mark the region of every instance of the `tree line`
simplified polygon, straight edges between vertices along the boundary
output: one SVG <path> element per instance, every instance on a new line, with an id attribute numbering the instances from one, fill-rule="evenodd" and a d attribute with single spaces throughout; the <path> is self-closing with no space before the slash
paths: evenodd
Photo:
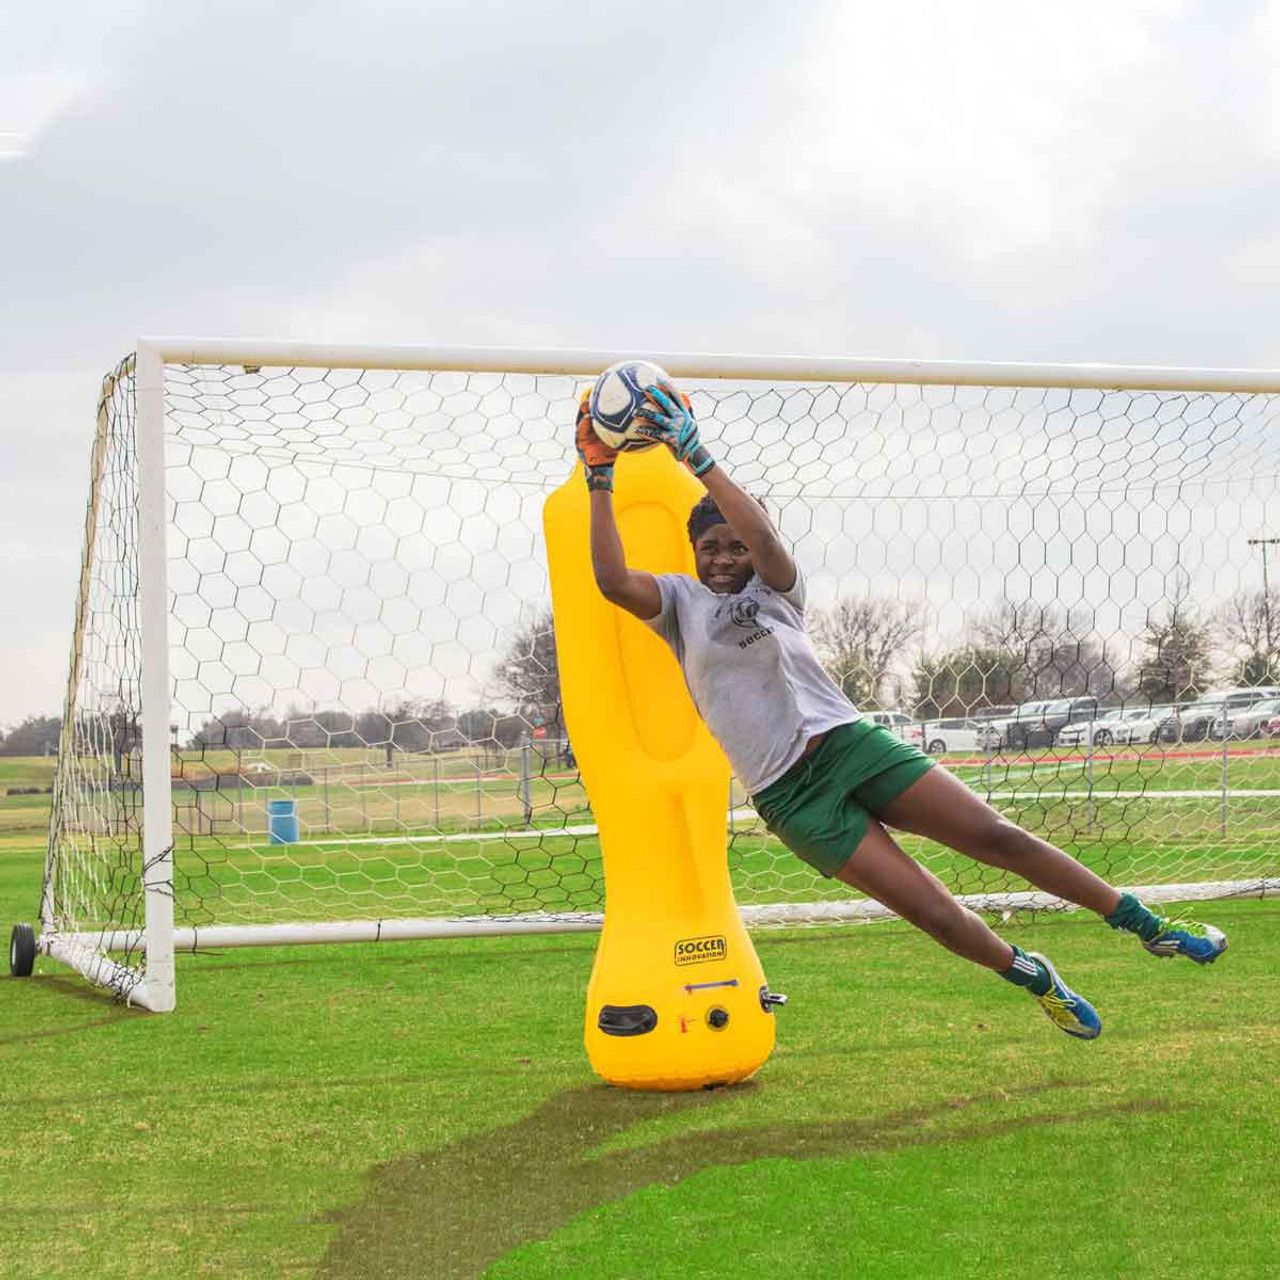
<path id="1" fill-rule="evenodd" d="M 1180 576 L 1170 597 L 1149 613 L 1137 643 L 1098 636 L 1087 610 L 1005 598 L 975 613 L 954 645 L 930 644 L 923 602 L 878 596 L 841 599 L 828 608 L 813 610 L 808 624 L 814 646 L 827 671 L 856 706 L 867 708 L 901 707 L 921 719 L 950 717 L 1029 700 L 1092 695 L 1102 701 L 1178 702 L 1191 700 L 1215 685 L 1280 685 L 1280 592 L 1237 592 L 1215 608 L 1201 609 L 1190 598 L 1186 578 Z M 458 709 L 445 699 L 412 700 L 360 712 L 294 709 L 280 713 L 239 707 L 208 718 L 176 746 L 191 749 L 233 749 L 381 747 L 388 751 L 429 752 L 475 747 L 497 750 L 520 746 L 536 728 L 555 739 L 564 734 L 553 617 L 545 606 L 512 634 L 492 673 L 493 703 Z M 61 718 L 32 716 L 0 735 L 0 756 L 51 754 L 57 750 Z M 120 761 L 141 739 L 135 713 L 122 705 L 95 722 L 94 738 Z"/>
<path id="2" fill-rule="evenodd" d="M 983 709 L 1035 700 L 1093 695 L 1103 702 L 1173 703 L 1191 701 L 1215 685 L 1280 685 L 1280 592 L 1238 592 L 1216 607 L 1202 609 L 1191 600 L 1187 578 L 1178 574 L 1170 597 L 1149 612 L 1139 637 L 1102 637 L 1096 632 L 1091 611 L 1032 601 L 998 600 L 970 616 L 958 641 L 947 646 L 929 638 L 927 609 L 923 602 L 880 596 L 848 598 L 812 611 L 807 625 L 824 669 L 859 708 L 902 708 L 923 719 L 966 715 Z M 544 610 L 514 637 L 498 670 L 519 707 L 560 710 L 551 610 Z"/>
<path id="3" fill-rule="evenodd" d="M 518 747 L 540 728 L 552 740 L 563 737 L 558 668 L 550 610 L 544 609 L 512 638 L 493 674 L 494 703 L 459 709 L 443 698 L 421 700 L 403 698 L 391 705 L 358 712 L 294 708 L 277 713 L 268 709 L 232 708 L 209 717 L 188 735 L 174 731 L 174 746 L 187 751 L 350 748 L 375 747 L 394 752 L 439 752 L 475 747 L 494 752 Z M 103 714 L 84 717 L 79 738 L 97 751 L 113 755 L 117 773 L 124 772 L 123 760 L 141 744 L 139 711 L 122 700 Z M 32 716 L 0 735 L 0 756 L 36 756 L 57 753 L 63 718 L 56 716 Z"/>
<path id="4" fill-rule="evenodd" d="M 1218 684 L 1252 686 L 1280 684 L 1280 592 L 1238 592 L 1216 607 L 1205 610 L 1193 604 L 1185 577 L 1179 576 L 1172 595 L 1150 612 L 1137 639 L 1098 636 L 1091 611 L 1029 601 L 999 600 L 970 617 L 958 643 L 948 646 L 928 644 L 922 603 L 877 597 L 841 601 L 815 613 L 810 632 L 825 667 L 855 705 L 865 707 L 901 706 L 922 719 L 963 715 L 986 708 L 1042 699 L 1093 696 L 1104 702 L 1188 702 Z"/>

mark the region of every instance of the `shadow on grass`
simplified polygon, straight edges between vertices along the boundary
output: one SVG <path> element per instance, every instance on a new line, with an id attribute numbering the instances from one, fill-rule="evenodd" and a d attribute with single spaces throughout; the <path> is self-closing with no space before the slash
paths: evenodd
<path id="1" fill-rule="evenodd" d="M 112 997 L 101 989 L 91 986 L 75 975 L 58 973 L 54 974 L 38 974 L 12 981 L 22 984 L 32 984 L 32 991 L 42 995 L 52 991 L 60 998 L 65 997 L 94 1007 L 101 1015 L 85 1022 L 41 1028 L 15 1034 L 0 1035 L 0 1046 L 24 1044 L 51 1038 L 74 1037 L 86 1031 L 112 1025 L 128 1019 L 146 1017 L 145 1011 L 113 1002 Z M 20 994 L 13 998 L 20 999 Z"/>
<path id="2" fill-rule="evenodd" d="M 547 1237 L 583 1212 L 651 1185 L 673 1185 L 709 1167 L 745 1164 L 766 1158 L 817 1159 L 990 1137 L 1030 1128 L 1062 1126 L 1096 1119 L 1175 1109 L 1158 1098 L 1052 1110 L 945 1127 L 934 1124 L 950 1116 L 1002 1107 L 1033 1095 L 1059 1093 L 1074 1086 L 1058 1080 L 951 1100 L 874 1117 L 680 1134 L 640 1148 L 592 1155 L 597 1148 L 646 1120 L 730 1104 L 754 1083 L 719 1094 L 641 1094 L 595 1085 L 560 1094 L 518 1123 L 373 1167 L 365 1200 L 327 1216 L 340 1226 L 317 1273 L 326 1280 L 360 1277 L 473 1277 L 517 1246 Z"/>

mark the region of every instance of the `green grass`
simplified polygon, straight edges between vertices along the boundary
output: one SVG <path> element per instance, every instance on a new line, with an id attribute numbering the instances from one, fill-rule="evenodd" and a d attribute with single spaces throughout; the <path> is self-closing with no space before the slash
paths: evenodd
<path id="1" fill-rule="evenodd" d="M 194 833 L 266 833 L 266 805 L 270 799 L 295 799 L 303 828 L 312 835 L 488 830 L 525 825 L 519 752 L 507 753 L 504 767 L 478 753 L 396 757 L 389 771 L 381 753 L 343 749 L 329 752 L 274 751 L 241 760 L 240 764 L 268 763 L 288 777 L 302 769 L 313 783 L 274 785 L 278 775 L 246 775 L 246 786 L 205 792 L 175 791 L 179 826 Z M 1079 794 L 1063 801 L 1063 793 L 1092 790 L 1102 826 L 1122 820 L 1132 829 L 1132 814 L 1144 805 L 1159 805 L 1161 792 L 1198 791 L 1212 793 L 1198 799 L 1170 798 L 1157 816 L 1176 827 L 1189 819 L 1209 826 L 1219 820 L 1223 767 L 1219 749 L 1192 743 L 1173 752 L 1146 746 L 1140 759 L 1130 748 L 1099 749 L 1091 763 L 1082 755 L 1047 750 L 975 764 L 971 755 L 942 760 L 977 791 L 997 793 L 997 805 L 1021 820 L 1039 807 L 1051 807 L 1069 822 L 1085 808 Z M 43 831 L 48 825 L 50 796 L 6 797 L 2 792 L 10 786 L 51 785 L 52 759 L 0 759 L 0 834 Z M 554 826 L 586 819 L 590 811 L 580 782 L 551 759 L 544 764 L 535 753 L 529 794 L 535 826 Z M 1280 750 L 1257 741 L 1230 744 L 1227 771 L 1230 790 L 1280 790 Z M 233 774 L 238 766 L 234 751 L 183 756 L 180 771 L 192 781 Z M 1230 797 L 1229 816 L 1249 821 L 1254 811 L 1273 811 L 1272 801 Z"/>
<path id="2" fill-rule="evenodd" d="M 352 832 L 350 846 L 340 837 L 277 846 L 233 832 L 226 837 L 180 837 L 174 855 L 179 897 L 191 924 L 252 923 L 306 919 L 369 919 L 383 914 L 427 916 L 520 911 L 599 911 L 603 904 L 603 875 L 599 839 L 590 829 L 590 814 L 576 814 L 583 834 L 439 842 L 422 832 L 417 840 Z M 1276 874 L 1280 819 L 1265 801 L 1262 813 L 1238 799 L 1225 837 L 1220 830 L 1218 810 L 1211 801 L 1176 810 L 1130 801 L 1109 820 L 1087 824 L 1082 806 L 1046 805 L 1019 814 L 1029 828 L 1043 833 L 1105 878 L 1124 884 L 1170 883 L 1188 879 L 1238 880 Z M 730 847 L 730 868 L 737 900 L 744 905 L 857 897 L 846 885 L 822 878 L 790 854 L 757 823 L 739 822 Z M 1020 880 L 913 837 L 900 835 L 899 840 L 954 892 L 966 894 L 1024 889 Z M 113 861 L 110 842 L 104 842 L 104 863 Z M 88 906 L 79 913 L 86 922 L 96 918 Z M 0 851 L 21 846 L 0 838 Z"/>
<path id="3" fill-rule="evenodd" d="M 179 1009 L 163 1017 L 123 1009 L 43 959 L 31 980 L 0 979 L 0 1273 L 46 1277 L 353 1276 L 671 1278 L 714 1276 L 1166 1277 L 1174 1266 L 1221 1278 L 1273 1274 L 1280 1053 L 1280 904 L 1216 903 L 1201 909 L 1230 932 L 1232 949 L 1212 970 L 1152 958 L 1094 921 L 1072 917 L 1008 926 L 1013 941 L 1049 952 L 1066 977 L 1098 1003 L 1107 1031 L 1087 1045 L 1060 1035 L 1022 993 L 950 957 L 904 925 L 758 934 L 757 945 L 772 988 L 789 993 L 775 1052 L 754 1080 L 729 1091 L 664 1096 L 611 1090 L 592 1078 L 582 1047 L 583 998 L 596 939 L 588 935 L 249 951 L 179 957 Z M 40 850 L 0 847 L 0 920 L 31 919 L 39 887 Z"/>
<path id="4" fill-rule="evenodd" d="M 6 788 L 17 786 L 51 786 L 57 758 L 52 756 L 34 757 L 8 757 L 0 756 L 0 795 Z"/>

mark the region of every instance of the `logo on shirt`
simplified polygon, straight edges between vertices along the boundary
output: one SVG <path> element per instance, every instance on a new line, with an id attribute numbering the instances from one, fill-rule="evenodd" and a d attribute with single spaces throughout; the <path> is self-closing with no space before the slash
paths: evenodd
<path id="1" fill-rule="evenodd" d="M 756 620 L 760 607 L 758 601 L 751 598 L 738 597 L 733 599 L 729 607 L 729 615 L 732 622 L 739 627 L 750 628 L 757 626 Z"/>

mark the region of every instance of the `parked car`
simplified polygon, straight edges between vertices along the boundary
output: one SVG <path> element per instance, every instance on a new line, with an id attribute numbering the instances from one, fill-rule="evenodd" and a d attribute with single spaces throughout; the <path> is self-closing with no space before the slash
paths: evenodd
<path id="1" fill-rule="evenodd" d="M 1117 744 L 1148 743 L 1155 743 L 1160 725 L 1175 709 L 1174 704 L 1163 704 L 1141 709 L 1132 718 L 1117 722 L 1112 732 L 1112 740 Z"/>
<path id="2" fill-rule="evenodd" d="M 1228 738 L 1245 739 L 1261 736 L 1263 723 L 1280 716 L 1280 698 L 1270 698 L 1255 703 L 1241 710 L 1228 712 L 1226 730 Z M 1211 728 L 1212 737 L 1222 738 L 1221 723 L 1216 721 Z"/>
<path id="3" fill-rule="evenodd" d="M 1262 700 L 1280 697 L 1280 688 L 1264 687 L 1260 688 L 1235 688 L 1208 692 L 1195 703 L 1177 709 L 1160 723 L 1158 734 L 1159 742 L 1189 742 L 1206 740 L 1217 725 L 1217 735 L 1220 739 L 1226 730 L 1227 719 L 1233 712 L 1245 709 Z"/>
<path id="4" fill-rule="evenodd" d="M 1006 720 L 1013 716 L 1017 709 L 1016 705 L 1010 704 L 1006 705 L 993 705 L 968 712 L 964 718 L 985 727 L 998 720 Z"/>
<path id="5" fill-rule="evenodd" d="M 1158 726 L 1157 741 L 1164 743 L 1191 742 L 1208 739 L 1211 723 L 1222 714 L 1221 704 L 1196 702 L 1174 709 Z"/>
<path id="6" fill-rule="evenodd" d="M 889 710 L 887 711 L 870 711 L 863 713 L 864 717 L 888 728 L 898 737 L 919 747 L 922 740 L 922 728 L 911 716 L 900 710 Z"/>
<path id="7" fill-rule="evenodd" d="M 1107 745 L 1119 741 L 1128 741 L 1128 736 L 1121 736 L 1125 724 L 1149 717 L 1150 711 L 1146 706 L 1112 708 L 1100 713 L 1096 719 L 1069 723 L 1059 730 L 1055 743 L 1059 746 L 1072 746 L 1084 744 Z"/>
<path id="8" fill-rule="evenodd" d="M 994 749 L 1000 745 L 1000 735 L 998 730 L 992 730 L 997 721 L 1007 721 L 1016 710 L 1016 705 L 990 705 L 970 712 L 965 718 L 975 725 L 978 735 L 978 750 Z"/>
<path id="9" fill-rule="evenodd" d="M 1000 739 L 997 745 L 1006 749 L 1019 750 L 1052 745 L 1061 729 L 1069 723 L 1097 718 L 1098 704 L 1096 697 L 1081 697 L 1024 703 L 1015 708 L 1014 714 L 1006 720 L 994 722 L 992 727 L 999 729 Z"/>
<path id="10" fill-rule="evenodd" d="M 924 722 L 921 726 L 924 749 L 931 754 L 942 754 L 948 752 L 981 750 L 986 727 L 982 722 L 967 718 L 951 718 Z"/>
<path id="11" fill-rule="evenodd" d="M 1008 716 L 993 719 L 987 722 L 982 732 L 980 744 L 984 749 L 995 750 L 1010 746 L 1025 745 L 1026 737 L 1033 725 L 1038 724 L 1043 711 L 1050 705 L 1048 699 L 1016 705 Z"/>

